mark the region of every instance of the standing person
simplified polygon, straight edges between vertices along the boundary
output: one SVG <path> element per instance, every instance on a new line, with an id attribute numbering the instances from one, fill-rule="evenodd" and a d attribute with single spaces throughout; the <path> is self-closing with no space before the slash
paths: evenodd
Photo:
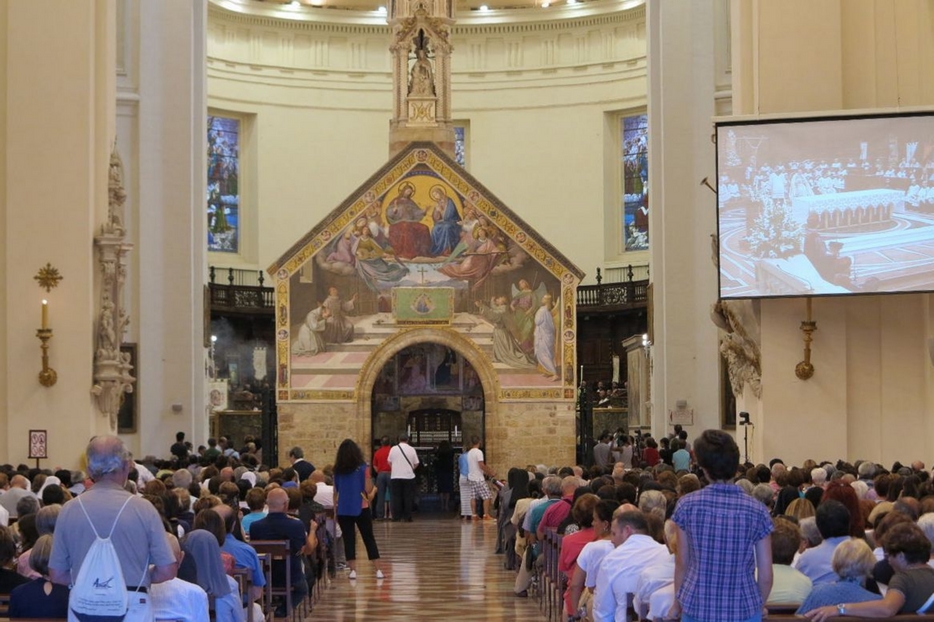
<path id="1" fill-rule="evenodd" d="M 293 469 L 298 473 L 300 482 L 305 480 L 316 470 L 313 464 L 304 459 L 303 448 L 296 446 L 289 451 L 289 458 Z"/>
<path id="2" fill-rule="evenodd" d="M 612 437 L 608 430 L 604 430 L 601 434 L 593 450 L 594 465 L 604 469 L 610 466 L 609 460 L 611 447 L 610 444 Z"/>
<path id="3" fill-rule="evenodd" d="M 151 601 L 147 592 L 151 583 L 158 583 L 172 579 L 176 573 L 175 558 L 165 538 L 162 520 L 154 506 L 143 498 L 132 495 L 124 489 L 130 469 L 130 457 L 122 441 L 114 436 L 99 436 L 91 439 L 86 449 L 87 471 L 94 484 L 92 488 L 63 506 L 58 518 L 49 566 L 51 581 L 63 585 L 71 585 L 76 577 L 87 553 L 99 534 L 109 534 L 121 565 L 123 575 L 130 593 L 127 621 L 152 620 Z"/>
<path id="4" fill-rule="evenodd" d="M 178 459 L 180 465 L 184 466 L 183 461 L 187 460 L 189 452 L 188 447 L 185 442 L 185 434 L 182 430 L 176 433 L 176 442 L 170 447 L 170 453 Z"/>
<path id="5" fill-rule="evenodd" d="M 468 478 L 471 491 L 471 497 L 474 501 L 479 497 L 483 503 L 483 520 L 491 520 L 490 509 L 492 494 L 488 485 L 485 480 L 485 476 L 494 477 L 494 471 L 485 464 L 483 451 L 479 448 L 481 439 L 474 435 L 471 440 L 471 448 L 467 455 L 468 461 Z M 479 519 L 479 508 L 476 508 L 473 515 L 475 520 Z"/>
<path id="6" fill-rule="evenodd" d="M 384 578 L 379 559 L 379 553 L 374 534 L 371 515 L 369 507 L 374 491 L 369 466 L 365 462 L 359 446 L 352 439 L 345 439 L 338 448 L 334 466 L 334 482 L 336 513 L 338 523 L 342 530 L 346 562 L 350 569 L 349 579 L 356 579 L 356 539 L 354 527 L 358 529 L 367 551 L 368 558 L 376 569 L 376 579 Z"/>
<path id="7" fill-rule="evenodd" d="M 461 452 L 458 457 L 459 485 L 461 519 L 465 521 L 470 520 L 473 515 L 473 502 L 472 491 L 468 477 L 469 467 L 469 463 L 466 450 Z"/>
<path id="8" fill-rule="evenodd" d="M 771 590 L 773 580 L 771 546 L 772 521 L 765 506 L 746 494 L 731 482 L 739 466 L 739 450 L 732 437 L 720 430 L 707 430 L 694 442 L 697 461 L 710 484 L 705 488 L 680 498 L 672 519 L 677 526 L 677 546 L 674 584 L 676 600 L 666 618 L 681 618 L 682 622 L 757 622 L 762 619 L 763 607 Z"/>
<path id="9" fill-rule="evenodd" d="M 391 479 L 391 466 L 388 460 L 391 447 L 389 436 L 383 436 L 381 439 L 381 447 L 374 453 L 373 462 L 373 467 L 376 471 L 376 501 L 375 516 L 377 520 L 384 520 L 388 518 L 387 505 L 387 494 L 389 490 Z"/>
<path id="10" fill-rule="evenodd" d="M 445 440 L 440 443 L 435 455 L 435 476 L 441 503 L 441 511 L 445 513 L 449 511 L 450 497 L 453 487 L 454 449 L 449 441 Z"/>
<path id="11" fill-rule="evenodd" d="M 416 480 L 415 469 L 419 463 L 417 452 L 408 443 L 408 434 L 404 433 L 399 435 L 399 443 L 391 448 L 388 458 L 391 468 L 391 487 L 392 521 L 397 522 L 401 520 L 412 522 L 412 512 L 416 490 Z"/>

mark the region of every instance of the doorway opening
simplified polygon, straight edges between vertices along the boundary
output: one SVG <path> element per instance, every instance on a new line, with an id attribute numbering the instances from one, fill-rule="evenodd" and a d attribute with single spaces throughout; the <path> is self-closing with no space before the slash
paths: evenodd
<path id="1" fill-rule="evenodd" d="M 483 440 L 485 429 L 485 404 L 483 387 L 477 372 L 466 358 L 451 346 L 433 342 L 420 342 L 404 348 L 391 357 L 381 369 L 375 382 L 371 398 L 373 452 L 378 448 L 383 437 L 388 437 L 391 444 L 395 444 L 400 434 L 406 433 L 418 454 L 421 465 L 417 473 L 417 506 L 420 513 L 453 511 L 458 508 L 457 465 L 460 454 L 470 448 L 470 440 L 475 436 Z"/>

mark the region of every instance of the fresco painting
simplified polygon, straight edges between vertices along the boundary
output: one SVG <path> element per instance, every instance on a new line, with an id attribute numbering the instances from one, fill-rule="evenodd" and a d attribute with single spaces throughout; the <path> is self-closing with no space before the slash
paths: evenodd
<path id="1" fill-rule="evenodd" d="M 385 340 L 410 325 L 441 325 L 470 339 L 489 358 L 503 388 L 560 389 L 573 385 L 573 361 L 567 361 L 574 337 L 573 300 L 566 300 L 569 285 L 581 278 L 556 262 L 550 249 L 490 197 L 481 196 L 473 186 L 459 182 L 450 169 L 430 165 L 447 163 L 428 159 L 397 168 L 372 185 L 367 186 L 309 235 L 298 253 L 275 273 L 287 292 L 288 320 L 280 323 L 280 349 L 289 348 L 290 374 L 280 374 L 280 386 L 307 396 L 320 392 L 353 390 L 362 364 Z M 462 392 L 473 371 L 460 354 L 435 343 L 408 350 L 383 371 L 392 378 L 381 379 L 386 396 Z"/>

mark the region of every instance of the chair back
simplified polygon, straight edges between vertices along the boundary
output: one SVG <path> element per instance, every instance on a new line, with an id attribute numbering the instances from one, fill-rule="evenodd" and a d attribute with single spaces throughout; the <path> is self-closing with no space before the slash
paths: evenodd
<path id="1" fill-rule="evenodd" d="M 266 582 L 266 587 L 264 593 L 264 611 L 268 613 L 272 611 L 272 596 L 283 596 L 286 602 L 287 616 L 291 617 L 293 612 L 292 599 L 291 553 L 289 540 L 251 540 L 249 544 L 257 553 L 263 565 Z M 284 566 L 284 585 L 274 586 L 272 568 L 276 561 Z M 303 580 L 300 576 L 297 580 Z"/>

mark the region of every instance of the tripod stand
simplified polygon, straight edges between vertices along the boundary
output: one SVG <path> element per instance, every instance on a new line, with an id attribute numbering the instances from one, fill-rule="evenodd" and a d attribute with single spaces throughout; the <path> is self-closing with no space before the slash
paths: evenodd
<path id="1" fill-rule="evenodd" d="M 744 427 L 744 463 L 749 463 L 748 446 L 749 427 L 753 425 L 750 420 L 750 414 L 747 412 L 739 412 L 740 421 L 739 424 Z"/>

